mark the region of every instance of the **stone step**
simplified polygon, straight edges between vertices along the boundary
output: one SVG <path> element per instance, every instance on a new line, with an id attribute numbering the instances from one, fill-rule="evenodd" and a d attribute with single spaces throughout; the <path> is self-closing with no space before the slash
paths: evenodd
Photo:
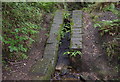
<path id="1" fill-rule="evenodd" d="M 74 10 L 72 15 L 72 19 L 73 25 L 71 29 L 71 35 L 70 48 L 71 49 L 75 50 L 76 49 L 82 49 L 82 33 L 83 35 L 82 30 L 82 11 L 80 10 Z"/>

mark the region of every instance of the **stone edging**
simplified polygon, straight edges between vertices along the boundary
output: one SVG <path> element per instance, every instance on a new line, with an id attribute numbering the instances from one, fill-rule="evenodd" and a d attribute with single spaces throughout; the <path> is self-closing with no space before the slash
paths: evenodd
<path id="1" fill-rule="evenodd" d="M 33 68 L 32 66 L 29 72 L 30 77 L 34 80 L 50 80 L 52 74 L 54 73 L 55 67 L 57 61 L 58 53 L 57 55 L 58 50 L 60 37 L 60 32 L 59 34 L 61 27 L 62 29 L 61 25 L 63 24 L 63 14 L 62 10 L 57 10 L 59 11 L 56 11 L 53 22 L 50 32 L 50 35 L 47 41 L 44 53 L 43 58 L 37 61 L 35 65 L 33 65 Z"/>
<path id="2" fill-rule="evenodd" d="M 73 24 L 71 30 L 71 38 L 70 45 L 70 49 L 76 50 L 77 49 L 82 49 L 82 11 L 80 10 L 74 10 L 72 14 L 72 22 Z"/>

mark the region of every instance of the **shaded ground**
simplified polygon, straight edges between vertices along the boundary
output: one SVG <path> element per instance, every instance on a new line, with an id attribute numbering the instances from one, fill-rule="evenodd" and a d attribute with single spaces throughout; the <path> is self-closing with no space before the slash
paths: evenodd
<path id="1" fill-rule="evenodd" d="M 112 79 L 112 78 L 117 76 L 117 71 L 114 66 L 110 66 L 109 63 L 109 61 L 107 59 L 107 55 L 106 55 L 102 45 L 102 42 L 100 34 L 98 31 L 98 29 L 93 27 L 94 22 L 93 24 L 91 17 L 90 19 L 90 14 L 86 13 L 82 14 L 85 15 L 82 17 L 84 17 L 83 19 L 84 23 L 83 30 L 84 34 L 83 35 L 83 50 L 82 65 L 82 71 L 90 73 L 95 73 L 97 77 L 98 76 L 101 79 Z M 106 20 L 104 19 L 108 20 L 109 17 L 109 19 L 113 19 L 115 18 L 111 17 L 115 15 L 108 13 L 110 14 L 106 13 L 102 13 L 101 15 L 103 16 L 102 20 Z"/>
<path id="2" fill-rule="evenodd" d="M 2 70 L 3 70 L 3 80 L 27 80 L 32 79 L 27 76 L 29 75 L 27 75 L 30 68 L 38 59 L 38 58 L 42 58 L 42 57 L 44 50 L 47 38 L 48 38 L 48 35 L 47 34 L 49 33 L 50 25 L 52 17 L 49 13 L 49 15 L 45 15 L 43 16 L 43 20 L 41 24 L 41 26 L 42 28 L 37 36 L 37 40 L 36 41 L 33 45 L 31 49 L 28 53 L 29 58 L 25 60 L 19 62 L 13 63 L 15 62 L 12 62 L 9 64 L 5 66 L 4 66 Z"/>
<path id="3" fill-rule="evenodd" d="M 55 72 L 55 73 L 52 80 L 78 80 L 82 81 L 87 80 L 98 80 L 102 79 L 107 80 L 111 79 L 115 78 L 114 79 L 118 78 L 117 68 L 116 70 L 115 67 L 116 63 L 117 65 L 117 61 L 116 61 L 113 63 L 114 65 L 110 65 L 109 63 L 108 56 L 107 56 L 103 47 L 103 42 L 106 42 L 113 39 L 114 38 L 108 35 L 106 35 L 103 37 L 101 36 L 98 29 L 93 27 L 93 23 L 90 14 L 84 12 L 83 15 L 83 22 L 84 28 L 82 29 L 83 33 L 83 47 L 82 52 L 83 54 L 82 65 L 79 61 L 79 65 L 77 61 L 77 65 L 73 64 L 75 65 L 72 64 L 73 67 L 68 68 L 69 64 L 67 67 L 62 67 L 64 68 L 60 70 Z M 70 42 L 66 40 L 65 37 L 62 42 L 64 42 L 60 47 L 59 53 L 62 53 L 58 56 L 62 58 L 59 58 L 58 63 L 61 62 L 64 64 L 64 60 L 65 60 L 62 56 L 63 52 L 64 52 L 68 50 L 68 46 L 66 49 L 67 42 Z M 107 12 L 109 13 L 99 13 L 100 16 L 101 14 L 100 20 L 105 20 L 116 19 L 116 17 L 113 13 Z M 81 70 L 77 71 L 76 69 L 73 69 L 78 67 Z M 94 14 L 97 15 L 99 14 Z M 80 59 L 75 59 L 78 60 Z"/>

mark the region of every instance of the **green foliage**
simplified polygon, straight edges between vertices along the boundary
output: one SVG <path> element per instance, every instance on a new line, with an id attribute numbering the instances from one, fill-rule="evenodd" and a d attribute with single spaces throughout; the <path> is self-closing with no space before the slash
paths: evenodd
<path id="1" fill-rule="evenodd" d="M 106 21 L 108 20 L 104 21 L 98 21 L 95 25 L 94 23 L 94 27 L 99 27 L 100 33 L 102 35 L 106 34 L 107 33 L 111 35 L 115 35 L 113 34 L 118 33 L 118 29 L 120 25 L 119 23 L 120 21 L 119 19 L 114 19 L 116 20 Z"/>
<path id="2" fill-rule="evenodd" d="M 70 24 L 63 24 L 62 27 L 63 27 L 60 33 L 61 38 L 64 38 L 65 34 L 69 32 L 70 32 L 71 26 Z M 68 31 L 68 29 L 69 29 L 69 30 Z"/>
<path id="3" fill-rule="evenodd" d="M 109 20 L 97 21 L 98 22 L 94 21 L 96 24 L 94 24 L 94 27 L 98 27 L 99 31 L 102 36 L 106 34 L 112 35 L 113 39 L 113 40 L 106 42 L 103 43 L 103 47 L 105 48 L 106 52 L 107 56 L 108 54 L 109 59 L 116 58 L 120 59 L 118 58 L 120 57 L 119 53 L 120 55 L 119 51 L 120 51 L 119 45 L 120 35 L 119 37 L 120 29 L 120 21 L 119 17 L 120 15 L 120 11 L 117 10 L 116 7 L 117 4 L 115 3 L 108 3 L 110 4 L 106 4 L 106 6 L 101 9 L 104 11 L 109 11 L 118 16 L 118 19 L 112 20 L 111 20 L 107 21 Z"/>
<path id="4" fill-rule="evenodd" d="M 66 53 L 65 51 L 63 55 L 67 55 L 66 54 L 74 57 L 78 55 L 82 56 L 82 53 L 79 51 L 67 51 Z"/>
<path id="5" fill-rule="evenodd" d="M 85 11 L 90 12 L 94 9 L 92 7 L 96 4 L 93 2 L 89 2 L 91 3 L 86 2 L 88 3 L 82 3 L 83 7 L 82 10 Z"/>
<path id="6" fill-rule="evenodd" d="M 112 3 L 111 4 L 104 8 L 103 10 L 106 11 L 110 11 L 117 15 L 119 14 L 119 13 L 118 9 L 117 11 L 115 5 L 116 4 Z"/>
<path id="7" fill-rule="evenodd" d="M 71 20 L 69 19 L 70 15 L 71 14 L 67 11 L 65 11 L 63 17 L 64 15 L 64 24 L 60 25 L 62 26 L 61 32 L 60 30 L 60 34 L 61 38 L 64 38 L 65 34 L 69 32 L 70 32 L 71 27 L 71 23 L 67 21 Z"/>
<path id="8" fill-rule="evenodd" d="M 64 11 L 64 16 L 63 14 L 64 18 L 65 19 L 69 19 L 70 13 L 68 11 Z"/>
<path id="9" fill-rule="evenodd" d="M 56 10 L 56 7 L 54 7 L 57 3 L 54 2 L 38 2 L 38 3 L 32 3 L 32 4 L 30 3 L 30 5 L 39 9 L 49 13 L 55 11 Z M 53 7 L 54 7 L 54 8 Z"/>
<path id="10" fill-rule="evenodd" d="M 3 3 L 2 6 L 3 7 L 2 12 L 3 10 L 2 15 L 3 18 L 2 25 L 3 23 L 2 28 L 3 36 L 2 34 L 3 50 L 3 57 L 7 57 L 9 59 L 15 59 L 17 60 L 22 59 L 26 59 L 27 57 L 26 53 L 30 48 L 33 42 L 35 42 L 35 40 L 34 40 L 36 35 L 39 31 L 41 28 L 39 24 L 42 23 L 43 19 L 42 18 L 45 13 L 49 12 L 49 13 L 54 11 L 56 9 L 52 7 L 57 3 L 48 2 L 44 3 L 45 2 L 32 3 L 34 2 L 27 3 L 23 2 L 25 3 L 10 2 L 12 3 Z"/>
<path id="11" fill-rule="evenodd" d="M 117 41 L 116 40 L 115 38 L 114 40 L 107 42 L 109 43 L 104 43 L 103 45 L 106 49 L 107 54 L 110 58 L 111 57 L 118 54 L 117 53 L 116 51 L 119 51 L 117 50 L 119 46 Z"/>

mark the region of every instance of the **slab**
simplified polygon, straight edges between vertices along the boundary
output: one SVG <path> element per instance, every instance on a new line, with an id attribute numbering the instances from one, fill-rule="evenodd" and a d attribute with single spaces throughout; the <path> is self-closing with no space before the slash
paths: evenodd
<path id="1" fill-rule="evenodd" d="M 74 10 L 73 13 L 72 17 L 73 23 L 73 27 L 82 27 L 82 11 L 80 10 Z"/>
<path id="2" fill-rule="evenodd" d="M 39 59 L 35 64 L 36 65 L 32 66 L 29 73 L 30 73 L 30 77 L 34 80 L 50 80 L 51 76 L 54 72 L 55 66 L 56 65 L 58 56 L 57 56 L 59 44 L 58 45 L 60 38 L 60 33 L 61 25 L 63 22 L 63 11 L 59 10 L 60 11 L 56 11 L 53 22 L 50 32 L 49 36 L 50 35 L 45 46 L 44 55 L 43 54 L 43 59 Z"/>
<path id="3" fill-rule="evenodd" d="M 40 76 L 41 75 L 42 76 L 43 74 L 44 76 L 47 71 L 48 67 L 48 66 L 50 62 L 50 58 L 45 58 L 47 59 L 43 59 L 39 60 L 32 68 L 31 67 L 30 74 L 35 75 L 39 75 Z"/>
<path id="4" fill-rule="evenodd" d="M 57 41 L 59 37 L 60 37 L 59 32 L 62 27 L 61 26 L 63 23 L 63 12 L 59 11 L 58 10 L 55 14 L 52 26 L 50 32 L 50 37 L 48 39 L 47 43 L 50 43 L 59 42 Z M 56 38 L 57 38 L 57 39 L 56 40 Z"/>
<path id="5" fill-rule="evenodd" d="M 74 50 L 77 49 L 82 49 L 82 33 L 83 35 L 82 30 L 82 11 L 80 10 L 74 10 L 72 15 L 72 19 L 73 25 L 71 29 L 71 35 L 70 48 Z"/>

